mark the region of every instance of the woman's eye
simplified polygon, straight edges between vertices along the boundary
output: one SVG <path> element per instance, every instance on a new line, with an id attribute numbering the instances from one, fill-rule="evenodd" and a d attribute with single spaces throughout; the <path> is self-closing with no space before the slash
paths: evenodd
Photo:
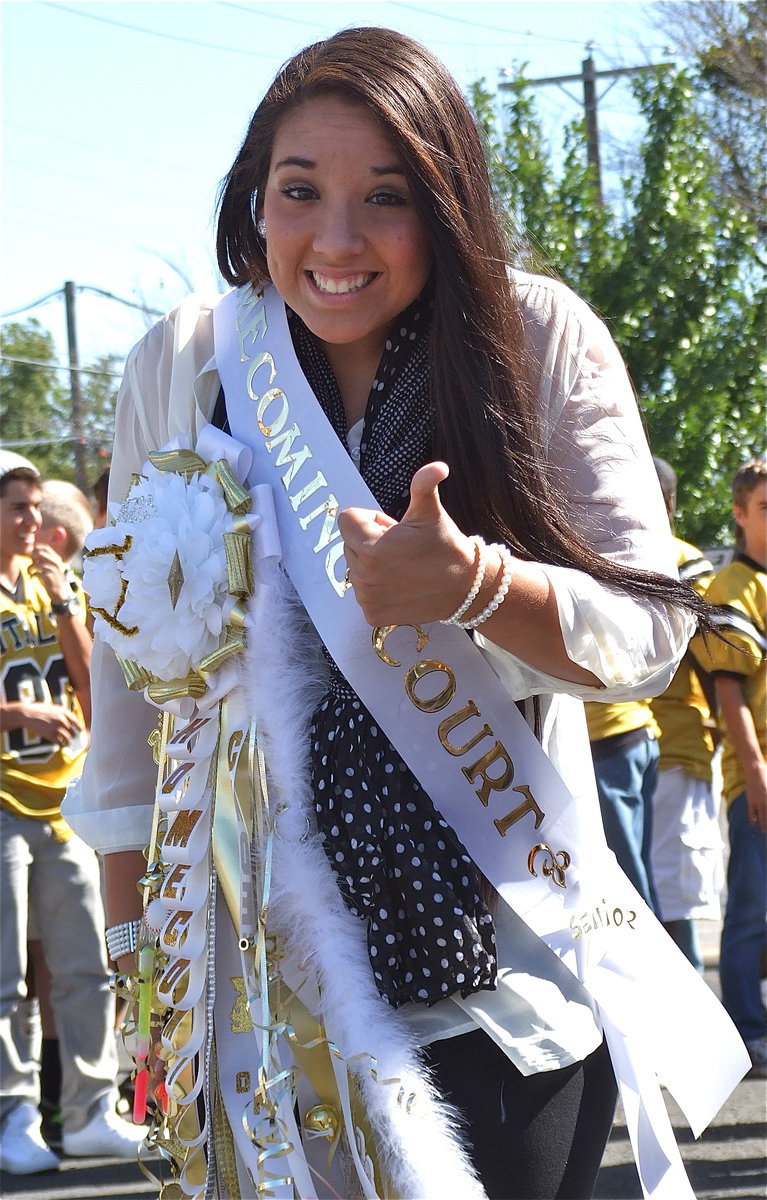
<path id="1" fill-rule="evenodd" d="M 401 206 L 407 204 L 407 198 L 398 193 L 390 191 L 375 191 L 370 198 L 370 202 L 376 205 L 385 206 Z"/>
<path id="2" fill-rule="evenodd" d="M 296 184 L 294 185 L 289 185 L 281 189 L 282 194 L 289 198 L 301 201 L 315 199 L 316 193 L 314 189 L 308 185 L 302 184 Z"/>

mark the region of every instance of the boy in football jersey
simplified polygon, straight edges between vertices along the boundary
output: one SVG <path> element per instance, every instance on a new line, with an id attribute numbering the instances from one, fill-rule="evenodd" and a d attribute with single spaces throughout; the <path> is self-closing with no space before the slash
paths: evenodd
<path id="1" fill-rule="evenodd" d="M 58 1031 L 62 1070 L 61 1108 L 63 1149 L 68 1155 L 108 1155 L 133 1159 L 144 1131 L 119 1119 L 115 1112 L 117 1062 L 113 1028 L 114 1001 L 108 986 L 104 944 L 104 922 L 97 860 L 91 850 L 72 834 L 59 812 L 66 787 L 80 773 L 87 746 L 87 727 L 90 714 L 89 671 L 91 640 L 86 624 L 84 599 L 53 546 L 35 544 L 40 524 L 41 480 L 33 464 L 10 451 L 0 450 L 0 780 L 0 1169 L 18 1175 L 58 1168 L 59 1159 L 41 1137 L 38 1067 L 16 1034 L 14 1015 L 26 992 L 29 897 L 33 896 L 45 958 L 52 978 L 51 997 Z"/>
<path id="2" fill-rule="evenodd" d="M 711 603 L 722 606 L 715 621 L 724 639 L 696 637 L 691 647 L 702 668 L 714 675 L 723 743 L 723 777 L 729 829 L 728 893 L 721 941 L 720 968 L 722 998 L 751 1055 L 753 1076 L 767 1078 L 767 1013 L 762 996 L 761 979 L 767 935 L 765 904 L 767 885 L 767 461 L 754 459 L 737 470 L 733 482 L 733 510 L 736 527 L 736 555 L 715 577 L 706 594 Z"/>
<path id="3" fill-rule="evenodd" d="M 668 689 L 650 702 L 659 730 L 660 759 L 653 804 L 651 863 L 662 921 L 677 944 L 700 973 L 705 969 L 696 926 L 697 918 L 720 920 L 720 895 L 724 883 L 718 795 L 714 790 L 712 765 L 714 744 L 709 726 L 712 721 L 708 695 L 704 691 L 694 660 L 688 651 L 683 658 Z M 697 547 L 674 536 L 680 578 L 704 596 L 715 569 Z M 668 462 L 654 455 L 653 459 L 672 528 L 676 512 L 677 476 Z"/>

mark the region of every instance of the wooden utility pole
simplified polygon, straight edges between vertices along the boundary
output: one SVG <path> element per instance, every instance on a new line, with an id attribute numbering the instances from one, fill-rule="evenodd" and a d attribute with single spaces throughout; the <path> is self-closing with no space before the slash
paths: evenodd
<path id="1" fill-rule="evenodd" d="M 79 357 L 76 324 L 76 290 L 74 282 L 68 281 L 64 284 L 70 380 L 71 408 L 71 425 L 74 444 L 75 485 L 87 494 L 88 490 L 87 467 L 87 451 L 85 435 Z"/>
<path id="2" fill-rule="evenodd" d="M 635 75 L 654 69 L 658 66 L 672 66 L 668 63 L 602 70 L 596 70 L 590 51 L 587 58 L 582 61 L 581 73 L 551 77 L 523 80 L 521 84 L 506 81 L 499 84 L 499 90 L 510 90 L 527 86 L 560 85 L 572 82 L 581 82 L 583 91 L 583 104 L 587 136 L 587 160 L 591 169 L 594 182 L 597 202 L 601 207 L 603 201 L 598 122 L 598 98 L 596 92 L 596 80 L 602 78 L 610 78 L 614 80 L 619 76 Z"/>

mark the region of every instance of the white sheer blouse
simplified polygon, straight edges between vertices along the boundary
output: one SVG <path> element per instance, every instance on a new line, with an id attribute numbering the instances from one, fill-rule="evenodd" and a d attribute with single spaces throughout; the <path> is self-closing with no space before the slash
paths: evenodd
<path id="1" fill-rule="evenodd" d="M 634 397 L 622 361 L 602 321 L 561 283 L 544 278 L 516 274 L 546 450 L 562 477 L 572 522 L 602 556 L 675 576 L 675 556 L 662 499 Z M 514 700 L 540 695 L 543 747 L 577 801 L 597 803 L 582 698 L 613 701 L 657 695 L 668 685 L 691 632 L 688 616 L 663 602 L 636 601 L 577 570 L 544 566 L 555 592 L 565 644 L 570 658 L 600 679 L 602 688 L 579 686 L 548 676 L 481 637 L 477 641 Z M 215 362 L 211 303 L 193 295 L 151 330 L 130 354 L 118 401 L 115 444 L 110 477 L 110 499 L 119 503 L 149 454 L 182 432 L 195 437 L 213 412 L 220 386 Z M 93 713 L 92 743 L 79 789 L 68 795 L 62 810 L 75 831 L 102 853 L 143 848 L 149 840 L 155 769 L 146 742 L 158 715 L 140 694 L 128 691 L 112 651 L 97 641 L 92 659 Z M 600 1043 L 601 1034 L 591 1001 L 579 982 L 510 909 L 497 921 L 498 985 L 489 1002 L 510 1058 L 525 1073 L 550 1069 L 582 1059 Z M 401 1011 L 421 1044 L 473 1029 L 473 1020 L 449 998 L 431 1008 L 410 1004 Z"/>
<path id="2" fill-rule="evenodd" d="M 623 363 L 602 321 L 564 285 L 550 279 L 515 273 L 540 406 L 543 438 L 551 459 L 562 475 L 572 521 L 600 554 L 624 563 L 676 575 L 675 555 L 662 499 L 634 397 Z M 550 734 L 555 738 L 554 698 L 563 694 L 608 702 L 656 695 L 666 688 L 691 631 L 688 616 L 661 601 L 639 602 L 575 569 L 543 566 L 555 591 L 568 656 L 602 680 L 603 689 L 575 685 L 546 675 L 478 635 L 477 640 L 514 699 L 542 695 Z M 110 476 L 110 499 L 119 503 L 149 454 L 183 431 L 195 437 L 212 414 L 219 390 L 213 343 L 212 303 L 193 295 L 151 329 L 130 353 L 118 400 L 115 443 Z M 78 833 L 103 853 L 144 847 L 148 839 L 153 783 L 152 757 L 142 752 L 157 715 L 140 694 L 128 692 L 111 651 L 98 641 L 93 655 L 93 739 L 79 792 L 67 798 L 65 812 Z M 579 733 L 576 772 L 580 786 L 589 770 L 587 748 Z M 570 706 L 569 722 L 580 728 L 580 705 Z M 569 776 L 573 768 L 572 745 L 562 771 Z M 552 742 L 549 756 L 559 759 Z"/>

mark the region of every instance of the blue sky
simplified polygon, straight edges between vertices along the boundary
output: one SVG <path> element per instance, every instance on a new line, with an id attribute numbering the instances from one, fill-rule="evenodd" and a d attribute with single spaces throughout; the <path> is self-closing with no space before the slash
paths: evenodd
<path id="1" fill-rule="evenodd" d="M 428 3 L 291 2 L 215 3 L 208 0 L 143 0 L 139 2 L 4 0 L 1 5 L 3 70 L 2 313 L 20 309 L 59 289 L 68 280 L 165 311 L 189 290 L 169 264 L 179 267 L 197 290 L 216 290 L 212 218 L 217 185 L 234 156 L 253 108 L 281 63 L 303 45 L 351 24 L 387 24 L 423 41 L 447 64 L 463 88 L 480 77 L 495 85 L 502 69 L 526 62 L 529 77 L 577 73 L 589 42 L 599 69 L 668 60 L 664 39 L 652 23 L 652 7 L 636 0 L 590 3 L 577 0 L 508 0 Z M 78 294 L 78 330 L 82 363 L 109 352 L 122 357 L 147 326 L 141 313 L 88 291 Z M 600 124 L 606 157 L 637 135 L 637 123 L 628 84 L 600 85 Z M 579 85 L 570 84 L 567 93 L 559 87 L 540 87 L 536 94 L 553 144 L 558 144 L 560 127 L 578 113 Z M 56 299 L 13 318 L 37 317 L 54 335 L 63 360 L 66 346 L 63 299 Z"/>

